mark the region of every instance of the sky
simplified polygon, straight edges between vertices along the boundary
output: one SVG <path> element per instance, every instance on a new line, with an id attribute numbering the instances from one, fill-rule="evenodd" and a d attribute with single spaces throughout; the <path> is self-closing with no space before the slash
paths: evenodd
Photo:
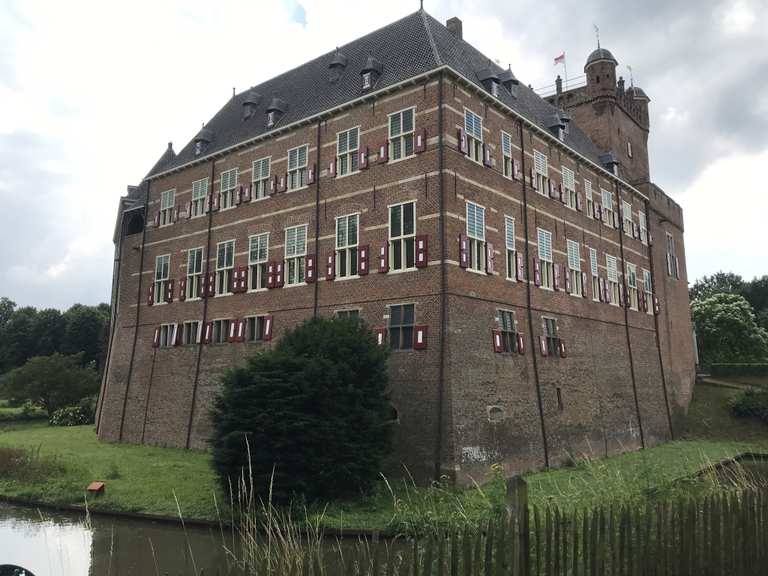
<path id="1" fill-rule="evenodd" d="M 178 152 L 230 97 L 233 87 L 239 92 L 418 9 L 418 0 L 350 3 L 346 0 L 216 1 L 182 0 L 115 2 L 0 0 L 0 293 L 21 305 L 66 308 L 74 303 L 95 304 L 109 300 L 114 249 L 112 241 L 118 200 L 128 185 L 139 183 L 171 141 Z M 562 67 L 553 65 L 554 57 L 565 51 L 569 77 L 581 76 L 586 58 L 596 45 L 596 25 L 602 46 L 612 51 L 628 84 L 630 76 L 651 98 L 650 160 L 652 180 L 683 206 L 689 281 L 725 269 L 749 278 L 768 273 L 765 237 L 768 201 L 765 179 L 768 152 L 768 0 L 644 0 L 515 0 L 425 0 L 424 9 L 440 21 L 457 15 L 463 22 L 464 38 L 534 88 L 551 85 Z"/>

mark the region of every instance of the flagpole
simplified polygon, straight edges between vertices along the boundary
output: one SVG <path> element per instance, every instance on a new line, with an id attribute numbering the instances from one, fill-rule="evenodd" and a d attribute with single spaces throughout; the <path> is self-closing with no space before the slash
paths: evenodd
<path id="1" fill-rule="evenodd" d="M 567 66 L 566 61 L 567 63 L 567 57 L 564 57 L 563 62 L 564 69 L 565 83 L 564 81 L 566 91 L 568 88 L 568 83 Z"/>

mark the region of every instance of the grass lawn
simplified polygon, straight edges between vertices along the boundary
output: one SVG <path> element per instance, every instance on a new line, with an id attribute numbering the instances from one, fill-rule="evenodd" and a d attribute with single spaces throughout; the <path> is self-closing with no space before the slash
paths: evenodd
<path id="1" fill-rule="evenodd" d="M 111 510 L 177 516 L 174 490 L 185 519 L 217 519 L 214 493 L 221 507 L 223 498 L 210 467 L 209 454 L 175 449 L 102 443 L 97 440 L 92 426 L 64 428 L 37 422 L 4 424 L 0 429 L 0 447 L 27 448 L 42 462 L 51 466 L 24 480 L 3 475 L 0 461 L 0 495 L 57 504 L 83 505 L 86 485 L 93 479 L 106 480 L 107 486 L 105 496 L 87 498 L 92 510 Z M 539 504 L 549 502 L 565 506 L 578 506 L 645 498 L 687 489 L 684 479 L 709 464 L 745 451 L 768 451 L 768 427 L 757 421 L 733 419 L 728 410 L 727 401 L 738 389 L 707 385 L 697 385 L 686 426 L 678 441 L 642 451 L 590 462 L 572 468 L 527 474 L 530 502 Z M 488 506 L 488 498 L 500 497 L 498 485 L 458 492 L 447 489 L 415 489 L 400 482 L 392 482 L 399 501 L 397 508 L 388 489 L 382 482 L 373 495 L 348 503 L 334 504 L 322 510 L 324 524 L 328 527 L 351 529 L 385 529 L 393 519 L 400 528 L 439 515 L 470 516 Z"/>

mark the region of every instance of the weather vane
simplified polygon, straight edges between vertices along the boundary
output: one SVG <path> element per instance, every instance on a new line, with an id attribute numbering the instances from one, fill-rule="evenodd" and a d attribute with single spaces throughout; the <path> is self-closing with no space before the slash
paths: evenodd
<path id="1" fill-rule="evenodd" d="M 627 68 L 629 72 L 630 76 L 630 86 L 633 87 L 634 87 L 633 78 L 633 71 L 631 66 L 627 64 Z"/>
<path id="2" fill-rule="evenodd" d="M 597 44 L 598 49 L 600 49 L 600 40 L 599 27 L 595 24 L 593 24 L 595 33 L 596 34 Z"/>

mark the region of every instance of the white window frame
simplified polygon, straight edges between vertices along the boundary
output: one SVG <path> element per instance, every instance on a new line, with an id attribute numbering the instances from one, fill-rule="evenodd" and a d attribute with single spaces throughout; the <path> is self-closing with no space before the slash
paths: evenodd
<path id="1" fill-rule="evenodd" d="M 202 326 L 202 322 L 198 320 L 191 320 L 187 321 L 184 321 L 182 325 L 182 345 L 191 345 L 198 344 L 200 341 Z"/>
<path id="2" fill-rule="evenodd" d="M 287 159 L 288 157 L 287 174 L 287 190 L 292 191 L 299 190 L 308 186 L 307 179 L 307 170 L 309 154 L 309 144 L 304 144 L 288 150 Z M 304 150 L 304 155 L 303 164 L 301 161 L 301 151 Z"/>
<path id="3" fill-rule="evenodd" d="M 223 344 L 228 342 L 230 329 L 231 319 L 228 318 L 224 319 L 213 319 L 213 328 L 211 336 L 211 344 Z"/>
<path id="4" fill-rule="evenodd" d="M 388 206 L 389 214 L 389 224 L 388 228 L 389 240 L 389 266 L 391 271 L 398 272 L 412 270 L 416 269 L 415 262 L 415 241 L 417 220 L 416 213 L 416 201 L 411 200 L 404 202 L 393 204 Z M 409 204 L 413 204 L 413 229 L 411 233 L 405 233 L 405 206 Z M 393 213 L 399 208 L 400 212 L 400 234 L 393 235 Z M 396 266 L 399 258 L 400 266 Z"/>
<path id="5" fill-rule="evenodd" d="M 590 270 L 592 278 L 592 301 L 600 301 L 599 269 L 597 249 L 589 247 L 590 263 Z"/>
<path id="6" fill-rule="evenodd" d="M 506 275 L 506 279 L 512 281 L 516 281 L 516 254 L 515 221 L 514 217 L 505 215 L 505 231 Z"/>
<path id="7" fill-rule="evenodd" d="M 186 287 L 186 294 L 185 296 L 187 300 L 194 300 L 202 297 L 203 289 L 203 273 L 205 253 L 204 247 L 191 248 L 187 252 Z M 193 260 L 193 254 L 199 253 L 200 257 Z M 193 265 L 199 263 L 199 270 Z"/>
<path id="8" fill-rule="evenodd" d="M 627 200 L 622 200 L 622 215 L 624 223 L 624 231 L 627 236 L 632 236 L 633 230 L 632 207 L 631 203 L 626 201 Z"/>
<path id="9" fill-rule="evenodd" d="M 164 323 L 160 325 L 160 329 L 158 345 L 159 348 L 170 348 L 174 346 L 176 331 L 178 328 L 177 324 L 173 323 Z"/>
<path id="10" fill-rule="evenodd" d="M 642 268 L 643 276 L 643 287 L 645 294 L 645 299 L 648 305 L 648 314 L 651 315 L 654 313 L 653 300 L 653 286 L 652 277 L 650 271 Z"/>
<path id="11" fill-rule="evenodd" d="M 252 200 L 258 200 L 266 198 L 269 194 L 271 173 L 271 156 L 267 156 L 253 161 L 252 166 L 252 187 L 251 196 Z"/>
<path id="12" fill-rule="evenodd" d="M 567 239 L 567 249 L 568 271 L 570 277 L 571 291 L 571 295 L 581 297 L 584 292 L 581 270 L 580 249 L 579 243 L 573 240 Z"/>
<path id="13" fill-rule="evenodd" d="M 497 309 L 496 318 L 498 329 L 501 334 L 501 345 L 503 353 L 514 353 L 518 352 L 518 344 L 517 340 L 518 330 L 518 323 L 515 311 L 507 309 Z"/>
<path id="14" fill-rule="evenodd" d="M 415 156 L 415 138 L 416 106 L 400 110 L 388 115 L 389 157 L 389 162 L 403 160 Z M 411 125 L 409 130 L 404 130 L 404 119 L 410 114 Z M 393 131 L 394 121 L 398 117 L 399 128 Z"/>
<path id="15" fill-rule="evenodd" d="M 485 207 L 474 202 L 467 201 L 465 210 L 466 224 L 466 232 L 468 240 L 468 270 L 478 272 L 486 272 L 486 243 Z"/>
<path id="16" fill-rule="evenodd" d="M 358 257 L 360 213 L 357 212 L 340 216 L 335 219 L 336 274 L 336 278 L 349 278 L 358 277 L 359 267 Z M 349 223 L 354 220 L 355 228 L 354 238 L 350 238 L 349 233 Z M 344 239 L 339 239 L 343 229 Z"/>
<path id="17" fill-rule="evenodd" d="M 592 219 L 594 218 L 594 205 L 592 185 L 591 180 L 583 180 L 585 195 L 585 206 L 587 218 Z"/>
<path id="18" fill-rule="evenodd" d="M 175 189 L 171 189 L 161 192 L 160 201 L 160 227 L 167 226 L 173 223 L 173 214 L 175 207 Z"/>
<path id="19" fill-rule="evenodd" d="M 251 292 L 267 290 L 268 267 L 269 247 L 269 232 L 249 236 L 249 253 L 248 290 Z M 261 251 L 263 243 L 263 256 L 258 256 Z"/>
<path id="20" fill-rule="evenodd" d="M 637 274 L 637 267 L 635 264 L 627 262 L 626 265 L 626 273 L 627 287 L 629 295 L 630 305 L 630 309 L 634 310 L 638 310 L 638 297 Z"/>
<path id="21" fill-rule="evenodd" d="M 409 350 L 413 349 L 413 338 L 415 330 L 415 304 L 406 302 L 402 303 L 392 304 L 387 306 L 389 317 L 387 325 L 388 327 L 388 334 L 390 346 L 394 350 Z M 393 324 L 393 316 L 392 309 L 396 307 L 401 308 L 401 322 L 397 324 Z M 411 307 L 412 311 L 411 323 L 407 323 L 402 319 L 403 313 L 407 307 Z M 397 330 L 398 337 L 397 346 L 393 346 L 393 336 Z M 404 336 L 410 333 L 410 339 Z"/>
<path id="22" fill-rule="evenodd" d="M 540 262 L 540 266 L 541 282 L 540 287 L 546 289 L 553 290 L 554 284 L 554 272 L 552 232 L 542 228 L 537 228 L 537 249 Z"/>
<path id="23" fill-rule="evenodd" d="M 617 306 L 619 305 L 619 283 L 618 262 L 617 257 L 607 254 L 606 255 L 606 261 L 607 279 L 609 287 L 609 294 L 610 304 Z"/>
<path id="24" fill-rule="evenodd" d="M 601 188 L 602 211 L 603 215 L 603 222 L 609 227 L 613 227 L 613 215 L 614 211 L 613 204 L 613 194 L 609 191 Z"/>
<path id="25" fill-rule="evenodd" d="M 667 270 L 668 276 L 679 279 L 679 262 L 676 253 L 676 249 L 674 237 L 671 233 L 667 232 L 666 234 L 667 240 L 667 252 L 666 256 L 667 264 Z"/>
<path id="26" fill-rule="evenodd" d="M 501 130 L 501 147 L 503 159 L 502 168 L 503 176 L 509 179 L 514 179 L 514 165 L 512 153 L 513 148 L 511 135 Z"/>
<path id="27" fill-rule="evenodd" d="M 468 153 L 469 158 L 475 162 L 481 164 L 483 163 L 483 118 L 468 108 L 464 107 L 464 128 L 467 139 Z"/>
<path id="28" fill-rule="evenodd" d="M 561 166 L 562 184 L 564 188 L 564 193 L 566 206 L 572 210 L 576 210 L 576 193 L 575 174 L 573 170 L 565 166 Z"/>
<path id="29" fill-rule="evenodd" d="M 234 267 L 235 243 L 235 239 L 231 239 L 217 243 L 216 260 L 216 271 L 215 292 L 216 296 L 221 296 L 231 294 L 230 287 L 232 283 L 232 275 Z M 231 262 L 228 262 L 227 254 L 229 245 L 231 245 Z M 224 260 L 222 263 L 221 252 L 222 245 L 224 248 Z"/>
<path id="30" fill-rule="evenodd" d="M 305 284 L 305 262 L 307 251 L 307 236 L 308 224 L 302 224 L 285 228 L 285 268 L 284 272 L 286 286 L 293 286 Z M 303 229 L 303 245 L 299 246 L 300 232 Z M 291 234 L 295 234 L 292 247 L 291 238 Z"/>
<path id="31" fill-rule="evenodd" d="M 191 201 L 191 218 L 195 218 L 203 216 L 206 211 L 206 204 L 209 186 L 208 178 L 206 177 L 192 182 Z"/>
<path id="32" fill-rule="evenodd" d="M 161 304 L 165 303 L 165 295 L 167 284 L 170 280 L 171 258 L 171 254 L 164 254 L 156 256 L 155 261 L 154 284 L 154 304 Z"/>
<path id="33" fill-rule="evenodd" d="M 220 172 L 220 209 L 225 210 L 230 209 L 235 207 L 235 196 L 239 178 L 238 167 Z"/>
<path id="34" fill-rule="evenodd" d="M 547 344 L 547 348 L 549 352 L 548 356 L 554 358 L 558 357 L 558 353 L 560 342 L 558 322 L 556 318 L 549 316 L 542 316 L 542 335 L 545 339 Z"/>
<path id="35" fill-rule="evenodd" d="M 640 211 L 638 214 L 638 220 L 640 232 L 640 239 L 642 244 L 647 244 L 648 242 L 647 217 L 645 212 Z"/>
<path id="36" fill-rule="evenodd" d="M 356 173 L 359 171 L 360 126 L 359 125 L 337 133 L 336 172 L 338 177 Z M 354 132 L 354 143 L 351 142 L 351 137 Z"/>
<path id="37" fill-rule="evenodd" d="M 261 314 L 257 315 L 246 316 L 243 320 L 245 324 L 243 334 L 246 342 L 260 342 L 264 340 L 267 314 Z"/>
<path id="38" fill-rule="evenodd" d="M 538 193 L 544 196 L 548 196 L 549 192 L 548 185 L 549 185 L 548 168 L 548 159 L 546 155 L 534 149 L 534 168 L 538 189 Z"/>

